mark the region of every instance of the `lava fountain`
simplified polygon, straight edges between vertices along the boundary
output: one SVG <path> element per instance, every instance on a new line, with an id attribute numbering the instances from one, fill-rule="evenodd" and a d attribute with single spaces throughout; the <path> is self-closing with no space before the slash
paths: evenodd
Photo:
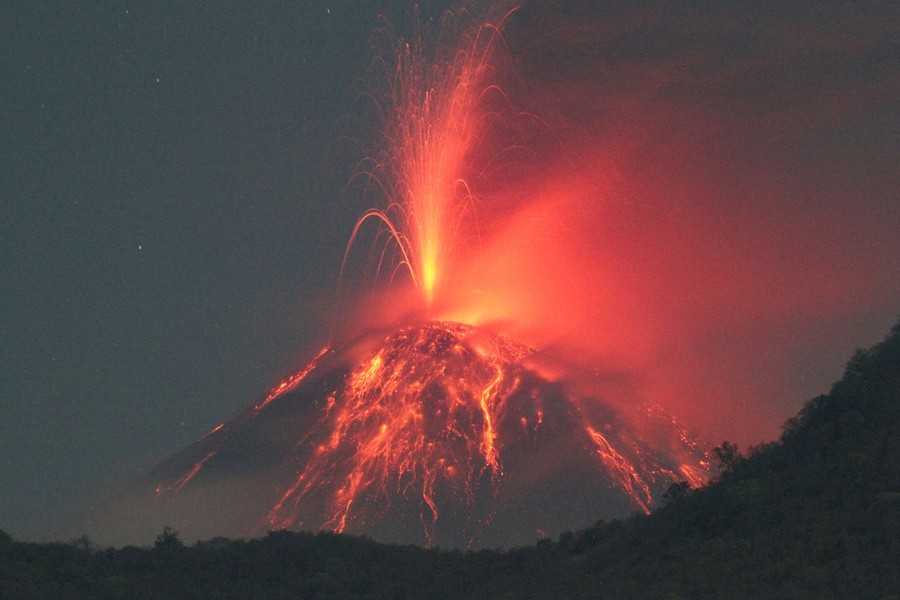
<path id="1" fill-rule="evenodd" d="M 376 271 L 388 266 L 392 278 L 399 269 L 404 269 L 430 308 L 440 292 L 459 246 L 467 242 L 477 199 L 466 177 L 472 158 L 493 128 L 511 110 L 500 87 L 490 81 L 494 71 L 492 60 L 502 40 L 500 29 L 511 13 L 507 13 L 498 22 L 464 30 L 453 50 L 438 47 L 437 52 L 449 56 L 437 62 L 427 56 L 423 39 L 417 35 L 414 43 L 400 42 L 393 67 L 383 59 L 375 63 L 381 66 L 387 90 L 375 103 L 383 124 L 383 151 L 363 161 L 356 177 L 367 179 L 381 199 L 360 217 L 350 237 L 341 270 L 342 274 L 360 229 L 370 221 L 378 222 L 387 241 L 378 256 Z M 400 260 L 386 261 L 389 242 Z"/>

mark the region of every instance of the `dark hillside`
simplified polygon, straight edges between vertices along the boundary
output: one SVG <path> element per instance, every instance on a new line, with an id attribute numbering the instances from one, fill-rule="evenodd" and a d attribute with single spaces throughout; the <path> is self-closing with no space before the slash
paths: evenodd
<path id="1" fill-rule="evenodd" d="M 787 423 L 781 441 L 750 450 L 749 457 L 726 455 L 719 482 L 676 499 L 648 518 L 635 518 L 623 524 L 600 525 L 562 541 L 560 550 L 570 553 L 563 562 L 587 590 L 607 590 L 614 597 L 657 597 L 666 592 L 675 597 L 890 598 L 900 595 L 900 323 L 883 343 L 867 351 L 858 351 L 848 365 L 844 376 L 827 395 L 811 400 L 798 415 Z"/>

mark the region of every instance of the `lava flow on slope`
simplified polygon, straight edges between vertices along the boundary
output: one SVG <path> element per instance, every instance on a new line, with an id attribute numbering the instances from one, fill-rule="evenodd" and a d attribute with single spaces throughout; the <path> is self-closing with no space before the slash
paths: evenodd
<path id="1" fill-rule="evenodd" d="M 445 504 L 452 506 L 455 520 L 464 522 L 464 530 L 487 528 L 496 515 L 495 500 L 502 505 L 504 479 L 513 464 L 520 468 L 537 460 L 537 455 L 522 463 L 523 454 L 541 454 L 541 448 L 527 448 L 538 440 L 564 431 L 596 460 L 596 473 L 628 500 L 635 509 L 647 512 L 654 499 L 651 487 L 686 479 L 696 486 L 704 481 L 702 466 L 691 454 L 692 447 L 683 439 L 680 461 L 673 458 L 671 446 L 665 453 L 642 442 L 620 426 L 614 429 L 609 415 L 605 421 L 577 402 L 555 406 L 548 384 L 525 366 L 535 351 L 504 336 L 490 334 L 460 323 L 433 321 L 395 333 L 353 370 L 342 387 L 329 393 L 320 423 L 306 440 L 311 458 L 268 515 L 268 525 L 278 528 L 311 524 L 340 532 L 347 529 L 365 532 L 372 521 L 396 511 L 418 515 L 425 541 L 431 543 Z"/>

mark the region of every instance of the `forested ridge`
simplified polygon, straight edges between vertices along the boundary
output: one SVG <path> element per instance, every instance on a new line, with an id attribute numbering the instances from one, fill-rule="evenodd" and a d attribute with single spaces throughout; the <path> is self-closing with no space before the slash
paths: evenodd
<path id="1" fill-rule="evenodd" d="M 186 547 L 172 529 L 163 531 L 152 546 L 144 548 L 99 549 L 83 538 L 67 544 L 35 544 L 16 541 L 0 531 L 0 599 L 176 598 L 554 598 L 900 598 L 900 322 L 885 341 L 869 350 L 858 350 L 829 394 L 813 399 L 785 425 L 781 440 L 742 452 L 726 442 L 714 450 L 720 470 L 717 480 L 701 490 L 673 484 L 664 505 L 650 515 L 596 525 L 521 549 L 469 552 L 385 545 L 363 538 L 322 533 L 273 532 L 258 540 L 214 539 Z"/>

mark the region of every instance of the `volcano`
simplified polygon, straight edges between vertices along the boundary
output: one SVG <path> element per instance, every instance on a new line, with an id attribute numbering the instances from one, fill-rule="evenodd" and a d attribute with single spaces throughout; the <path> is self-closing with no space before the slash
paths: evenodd
<path id="1" fill-rule="evenodd" d="M 122 493 L 95 509 L 77 530 L 100 542 L 117 545 L 150 540 L 166 526 L 177 528 L 186 539 L 253 536 L 271 530 L 328 530 L 365 535 L 380 541 L 464 548 L 515 546 L 607 519 L 650 510 L 674 481 L 703 485 L 708 469 L 698 445 L 673 418 L 654 406 L 609 401 L 582 392 L 574 382 L 600 378 L 600 374 L 566 365 L 565 376 L 550 376 L 549 360 L 533 348 L 491 330 L 453 322 L 429 321 L 390 332 L 370 332 L 338 348 L 324 347 L 312 361 L 280 383 L 261 400 L 163 463 Z"/>
<path id="2" fill-rule="evenodd" d="M 97 510 L 78 530 L 103 543 L 122 544 L 151 539 L 166 526 L 176 527 L 186 539 L 253 536 L 271 530 L 326 530 L 366 535 L 380 541 L 460 548 L 515 546 L 607 519 L 650 510 L 673 481 L 702 485 L 708 475 L 699 444 L 665 411 L 605 388 L 604 372 L 567 363 L 486 327 L 445 320 L 417 320 L 386 330 L 369 331 L 346 343 L 329 346 L 233 420 L 218 427 Z M 496 287 L 477 257 L 496 257 L 480 245 L 479 189 L 491 189 L 488 174 L 523 147 L 523 126 L 498 80 L 503 51 L 501 28 L 514 9 L 468 21 L 468 11 L 445 15 L 436 44 L 426 44 L 419 35 L 397 41 L 392 58 L 374 60 L 372 88 L 364 96 L 373 100 L 384 139 L 351 177 L 368 206 L 351 232 L 340 271 L 341 286 L 354 263 L 354 246 L 372 239 L 366 270 L 392 290 L 391 308 L 419 315 L 484 314 L 488 302 L 507 305 L 490 291 Z M 532 308 L 518 305 L 513 313 L 491 316 L 489 321 L 517 321 Z M 363 321 L 387 322 L 377 309 Z M 406 290 L 415 291 L 416 301 L 405 303 Z M 484 277 L 465 277 L 471 269 Z"/>

